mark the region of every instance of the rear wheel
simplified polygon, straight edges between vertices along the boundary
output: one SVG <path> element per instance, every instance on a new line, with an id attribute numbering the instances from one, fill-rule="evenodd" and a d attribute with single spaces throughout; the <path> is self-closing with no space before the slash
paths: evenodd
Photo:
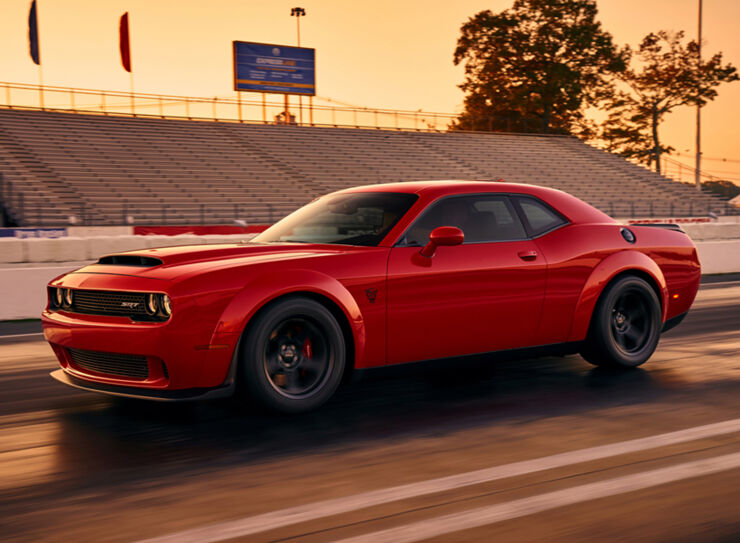
<path id="1" fill-rule="evenodd" d="M 595 308 L 587 339 L 581 354 L 587 361 L 595 365 L 622 368 L 637 367 L 649 359 L 658 344 L 662 322 L 659 300 L 652 288 L 645 280 L 634 276 L 624 276 L 607 286 Z"/>
<path id="2" fill-rule="evenodd" d="M 316 301 L 301 297 L 293 297 L 279 301 L 258 315 L 248 332 L 241 353 L 241 380 L 251 398 L 271 410 L 286 413 L 298 413 L 317 408 L 331 397 L 340 383 L 345 364 L 345 342 L 340 326 L 330 311 Z"/>

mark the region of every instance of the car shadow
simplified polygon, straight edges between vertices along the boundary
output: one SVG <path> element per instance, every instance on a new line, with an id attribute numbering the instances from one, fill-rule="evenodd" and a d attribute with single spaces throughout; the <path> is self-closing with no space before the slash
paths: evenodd
<path id="1" fill-rule="evenodd" d="M 22 491 L 26 499 L 90 490 L 103 485 L 151 484 L 169 475 L 177 477 L 235 465 L 247 466 L 284 457 L 367 447 L 383 440 L 435 436 L 501 423 L 534 421 L 571 414 L 588 413 L 618 405 L 633 405 L 665 399 L 676 394 L 703 396 L 726 385 L 722 383 L 677 383 L 669 368 L 616 371 L 592 367 L 578 356 L 573 356 L 504 360 L 484 356 L 437 363 L 408 365 L 365 372 L 360 379 L 344 385 L 330 402 L 315 412 L 292 416 L 272 415 L 230 400 L 184 403 L 163 403 L 115 399 L 92 394 L 76 396 L 74 405 L 59 403 L 54 420 L 58 429 L 54 444 L 54 477 L 36 485 L 32 480 Z"/>

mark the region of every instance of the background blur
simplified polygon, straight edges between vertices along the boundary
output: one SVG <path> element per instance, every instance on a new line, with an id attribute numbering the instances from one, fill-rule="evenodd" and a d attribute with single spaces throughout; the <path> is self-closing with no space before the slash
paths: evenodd
<path id="1" fill-rule="evenodd" d="M 461 110 L 463 94 L 456 86 L 463 80 L 463 67 L 453 65 L 452 56 L 462 23 L 484 8 L 496 12 L 508 8 L 512 2 L 503 0 L 445 2 L 379 0 L 374 2 L 313 0 L 303 2 L 223 0 L 206 4 L 196 0 L 38 0 L 41 58 L 45 85 L 129 91 L 129 75 L 121 68 L 118 49 L 118 20 L 125 11 L 129 11 L 135 92 L 211 97 L 233 97 L 231 42 L 235 40 L 296 45 L 296 22 L 289 9 L 301 4 L 308 14 L 301 19 L 301 45 L 317 49 L 317 95 L 339 103 L 368 107 L 457 113 Z M 646 34 L 662 29 L 686 31 L 688 40 L 697 37 L 697 2 L 693 0 L 598 0 L 599 19 L 618 45 L 637 45 Z M 740 84 L 721 85 L 718 98 L 702 109 L 703 171 L 740 184 L 740 164 L 711 159 L 740 160 Z M 17 83 L 38 83 L 38 71 L 28 55 L 27 24 L 28 0 L 3 0 L 0 39 L 0 80 Z M 733 0 L 705 0 L 703 11 L 703 57 L 722 50 L 725 62 L 740 66 L 740 41 L 736 35 L 740 16 L 740 3 Z M 670 115 L 661 129 L 662 141 L 677 148 L 673 158 L 693 166 L 695 109 L 683 106 Z"/>

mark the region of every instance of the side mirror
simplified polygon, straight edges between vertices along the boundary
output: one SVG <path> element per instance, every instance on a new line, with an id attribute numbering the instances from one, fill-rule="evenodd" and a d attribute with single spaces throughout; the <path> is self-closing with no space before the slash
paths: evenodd
<path id="1" fill-rule="evenodd" d="M 442 226 L 434 229 L 430 234 L 428 243 L 424 246 L 420 252 L 421 255 L 425 257 L 432 257 L 434 254 L 438 246 L 453 246 L 462 244 L 464 240 L 464 234 L 462 230 L 456 227 L 450 226 Z"/>

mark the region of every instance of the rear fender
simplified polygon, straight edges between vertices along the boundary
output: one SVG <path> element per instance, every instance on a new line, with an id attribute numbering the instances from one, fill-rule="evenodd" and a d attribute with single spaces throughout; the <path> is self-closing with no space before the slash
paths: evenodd
<path id="1" fill-rule="evenodd" d="M 664 276 L 657 263 L 641 252 L 629 250 L 612 254 L 599 263 L 588 278 L 583 288 L 577 304 L 568 341 L 583 341 L 586 337 L 595 306 L 605 287 L 619 274 L 630 271 L 635 271 L 649 276 L 658 288 L 661 307 L 662 322 L 665 322 L 668 303 L 668 292 Z"/>
<path id="2" fill-rule="evenodd" d="M 224 311 L 214 333 L 214 338 L 241 334 L 245 329 L 249 321 L 260 309 L 273 300 L 292 293 L 308 292 L 327 298 L 342 310 L 351 329 L 355 348 L 354 365 L 360 367 L 366 341 L 366 335 L 364 321 L 358 305 L 348 290 L 334 278 L 314 270 L 286 270 L 254 277 L 233 299 Z"/>

